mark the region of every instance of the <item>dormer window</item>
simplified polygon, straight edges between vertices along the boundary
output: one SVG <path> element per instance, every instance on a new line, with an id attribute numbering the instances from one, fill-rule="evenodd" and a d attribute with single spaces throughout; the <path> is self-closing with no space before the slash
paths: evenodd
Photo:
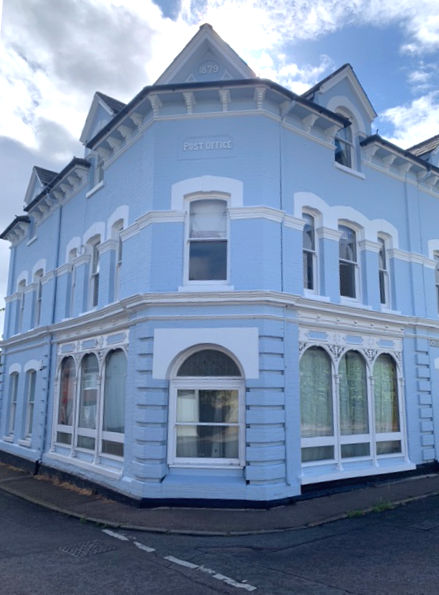
<path id="1" fill-rule="evenodd" d="M 353 167 L 353 149 L 352 130 L 350 126 L 348 126 L 338 131 L 335 138 L 335 152 L 334 157 L 336 162 L 346 167 L 351 168 Z"/>

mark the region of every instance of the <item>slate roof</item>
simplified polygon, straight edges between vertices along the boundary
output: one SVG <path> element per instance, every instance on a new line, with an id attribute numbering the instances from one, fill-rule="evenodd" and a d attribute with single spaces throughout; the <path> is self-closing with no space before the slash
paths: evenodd
<path id="1" fill-rule="evenodd" d="M 49 184 L 57 174 L 58 173 L 41 167 L 35 166 L 34 167 L 35 171 L 37 174 L 41 182 L 45 185 Z"/>
<path id="2" fill-rule="evenodd" d="M 16 216 L 15 218 L 0 235 L 0 239 L 7 239 L 7 237 L 8 233 L 12 230 L 15 225 L 21 222 L 29 223 L 31 219 L 27 216 L 23 215 L 21 216 Z"/>
<path id="3" fill-rule="evenodd" d="M 126 104 L 114 98 L 104 94 L 104 93 L 97 91 L 96 94 L 97 95 L 108 105 L 113 112 L 114 113 L 118 113 Z"/>
<path id="4" fill-rule="evenodd" d="M 439 134 L 432 137 L 407 149 L 411 153 L 417 156 L 421 156 L 434 150 L 439 146 Z"/>

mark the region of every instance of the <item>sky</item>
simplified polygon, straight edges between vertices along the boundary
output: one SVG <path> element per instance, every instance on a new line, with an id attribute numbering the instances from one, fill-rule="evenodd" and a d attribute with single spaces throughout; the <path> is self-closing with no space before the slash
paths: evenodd
<path id="1" fill-rule="evenodd" d="M 372 130 L 403 148 L 407 148 L 439 132 L 439 0 L 4 0 L 0 0 L 0 180 L 0 230 L 4 229 L 16 215 L 22 214 L 24 197 L 33 164 L 59 171 L 75 156 L 83 156 L 83 148 L 78 140 L 94 94 L 98 90 L 127 103 L 142 87 L 153 83 L 204 22 L 210 23 L 221 37 L 245 60 L 258 76 L 271 79 L 300 94 L 346 62 L 351 63 L 378 115 Z M 7 241 L 0 241 L 0 308 L 5 294 L 9 251 Z"/>

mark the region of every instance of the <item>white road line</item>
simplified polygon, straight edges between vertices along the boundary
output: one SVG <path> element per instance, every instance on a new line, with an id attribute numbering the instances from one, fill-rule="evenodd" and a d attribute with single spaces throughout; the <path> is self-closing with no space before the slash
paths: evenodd
<path id="1" fill-rule="evenodd" d="M 189 562 L 175 557 L 173 556 L 164 556 L 164 560 L 165 559 L 179 565 L 189 568 L 193 569 L 197 569 L 200 567 L 197 565 Z"/>
<path id="2" fill-rule="evenodd" d="M 171 562 L 184 567 L 202 572 L 209 575 L 213 578 L 221 581 L 231 586 L 251 592 L 257 589 L 256 587 L 245 582 L 239 582 L 225 575 L 216 572 L 216 571 L 204 566 L 195 564 L 179 558 L 170 555 L 168 556 L 163 556 L 163 558 Z M 155 548 L 143 544 L 133 539 L 132 540 L 124 535 L 108 529 L 102 529 L 103 533 L 122 541 L 131 541 L 139 549 L 148 553 L 156 552 Z"/>
<path id="3" fill-rule="evenodd" d="M 135 541 L 133 541 L 134 545 L 139 549 L 146 552 L 151 553 L 156 551 L 155 548 L 150 547 L 143 544 L 139 542 Z"/>
<path id="4" fill-rule="evenodd" d="M 121 534 L 115 532 L 108 529 L 102 529 L 103 533 L 120 540 L 123 541 L 129 541 L 129 538 L 128 538 Z"/>

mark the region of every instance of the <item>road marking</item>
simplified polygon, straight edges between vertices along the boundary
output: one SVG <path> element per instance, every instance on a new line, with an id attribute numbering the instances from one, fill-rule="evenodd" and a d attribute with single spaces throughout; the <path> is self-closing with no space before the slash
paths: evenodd
<path id="1" fill-rule="evenodd" d="M 197 565 L 189 562 L 175 557 L 173 556 L 164 556 L 164 559 L 185 567 L 193 569 L 197 569 L 200 567 Z"/>
<path id="2" fill-rule="evenodd" d="M 214 570 L 202 565 L 198 565 L 182 559 L 170 555 L 168 556 L 163 556 L 163 559 L 192 570 L 197 570 L 209 575 L 213 578 L 231 586 L 251 592 L 257 589 L 256 587 L 246 582 L 240 582 L 220 573 L 218 573 Z M 101 530 L 106 534 L 122 541 L 131 541 L 135 547 L 148 553 L 156 552 L 155 548 L 143 544 L 131 538 L 131 539 L 117 532 L 107 529 Z"/>
<path id="3" fill-rule="evenodd" d="M 129 541 L 129 538 L 125 537 L 124 535 L 117 533 L 108 529 L 103 529 L 102 531 L 106 534 L 122 541 Z"/>
<path id="4" fill-rule="evenodd" d="M 155 548 L 150 547 L 143 544 L 139 542 L 135 541 L 133 541 L 134 545 L 139 549 L 146 552 L 151 553 L 156 551 Z"/>

